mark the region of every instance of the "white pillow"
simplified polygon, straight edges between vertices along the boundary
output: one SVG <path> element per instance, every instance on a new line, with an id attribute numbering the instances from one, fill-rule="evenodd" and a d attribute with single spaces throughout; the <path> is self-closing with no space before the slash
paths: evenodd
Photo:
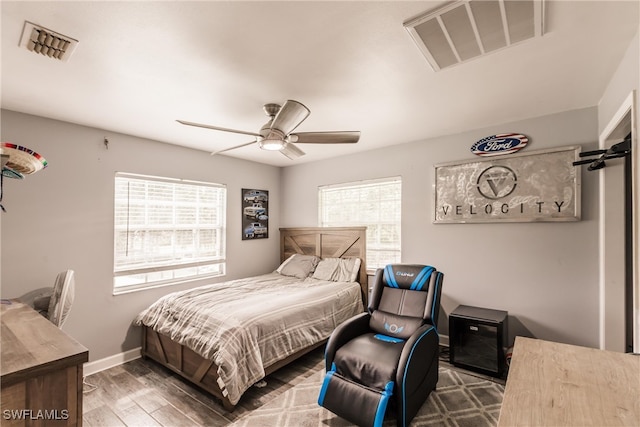
<path id="1" fill-rule="evenodd" d="M 341 258 L 338 268 L 336 272 L 337 276 L 334 280 L 338 281 L 342 281 L 351 282 L 357 281 L 358 277 L 359 269 L 362 261 L 358 258 Z"/>
<path id="2" fill-rule="evenodd" d="M 323 258 L 318 264 L 313 274 L 313 278 L 321 280 L 325 280 L 329 281 L 333 280 L 334 274 L 338 267 L 339 262 L 340 258 Z"/>
<path id="3" fill-rule="evenodd" d="M 324 258 L 318 264 L 314 272 L 313 277 L 317 279 L 345 282 L 353 282 L 357 281 L 361 260 L 358 258 Z"/>
<path id="4" fill-rule="evenodd" d="M 282 275 L 291 276 L 301 279 L 308 277 L 315 269 L 320 259 L 319 257 L 310 255 L 297 254 L 293 254 L 280 265 L 276 270 L 276 272 Z"/>

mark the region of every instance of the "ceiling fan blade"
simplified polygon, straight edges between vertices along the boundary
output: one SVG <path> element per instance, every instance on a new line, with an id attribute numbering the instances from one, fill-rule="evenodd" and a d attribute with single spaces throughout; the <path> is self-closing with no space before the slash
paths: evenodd
<path id="1" fill-rule="evenodd" d="M 217 151 L 211 153 L 212 157 L 214 155 L 228 151 L 246 146 L 253 144 L 257 142 L 257 140 L 255 140 L 253 141 L 239 145 L 224 149 Z"/>
<path id="2" fill-rule="evenodd" d="M 288 143 L 279 151 L 283 154 L 290 159 L 294 160 L 295 159 L 304 155 L 305 153 L 300 149 L 293 144 L 292 143 Z"/>
<path id="3" fill-rule="evenodd" d="M 204 128 L 221 131 L 235 133 L 259 137 L 262 135 L 252 132 L 246 131 L 227 128 L 209 125 L 196 123 L 182 120 L 177 120 L 180 124 L 191 126 Z"/>
<path id="4" fill-rule="evenodd" d="M 301 123 L 307 118 L 311 111 L 305 106 L 297 101 L 287 100 L 275 117 L 271 125 L 271 128 L 281 131 L 285 135 L 287 135 L 291 132 Z"/>
<path id="5" fill-rule="evenodd" d="M 360 131 L 336 131 L 334 132 L 302 132 L 289 135 L 290 142 L 301 143 L 311 143 L 332 144 L 336 143 L 340 144 L 345 143 L 358 143 L 360 136 Z"/>

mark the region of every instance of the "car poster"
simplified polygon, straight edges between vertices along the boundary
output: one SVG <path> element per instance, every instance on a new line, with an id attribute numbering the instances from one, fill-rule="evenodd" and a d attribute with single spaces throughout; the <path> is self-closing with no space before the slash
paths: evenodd
<path id="1" fill-rule="evenodd" d="M 268 191 L 264 190 L 250 189 L 242 189 L 242 240 L 251 240 L 268 238 L 268 216 L 269 196 Z"/>

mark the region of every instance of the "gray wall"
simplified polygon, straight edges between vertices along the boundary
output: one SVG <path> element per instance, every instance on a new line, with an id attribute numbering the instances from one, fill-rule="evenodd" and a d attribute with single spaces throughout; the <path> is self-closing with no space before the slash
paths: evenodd
<path id="1" fill-rule="evenodd" d="M 640 88 L 640 33 L 636 33 L 629 46 L 622 60 L 611 79 L 598 105 L 598 133 L 602 132 L 625 99 L 628 97 L 632 90 Z"/>
<path id="2" fill-rule="evenodd" d="M 598 184 L 595 175 L 582 174 L 582 221 L 566 223 L 432 224 L 431 215 L 433 208 L 433 166 L 440 163 L 477 158 L 469 151 L 472 143 L 489 135 L 506 132 L 519 132 L 531 137 L 527 151 L 578 144 L 588 150 L 597 148 L 598 121 L 597 108 L 586 108 L 523 121 L 494 126 L 469 132 L 389 147 L 349 156 L 284 168 L 282 178 L 282 226 L 304 226 L 317 225 L 317 188 L 322 185 L 400 175 L 402 179 L 402 262 L 431 264 L 445 273 L 442 303 L 446 315 L 461 304 L 506 310 L 510 313 L 510 334 L 532 335 L 539 338 L 594 347 L 598 347 Z M 448 334 L 447 319 L 445 315 L 440 321 L 440 333 Z"/>
<path id="3" fill-rule="evenodd" d="M 1 262 L 1 298 L 17 297 L 37 288 L 52 286 L 58 272 L 70 268 L 76 272 L 76 300 L 63 329 L 90 350 L 90 362 L 140 346 L 140 330 L 131 326 L 131 322 L 138 312 L 162 295 L 172 291 L 194 286 L 198 282 L 112 296 L 113 264 L 113 195 L 114 173 L 118 171 L 222 183 L 227 184 L 228 196 L 227 221 L 227 275 L 217 281 L 264 273 L 276 269 L 279 259 L 278 240 L 280 193 L 279 188 L 280 172 L 279 168 L 206 153 L 134 137 L 3 110 L 1 120 L 2 140 L 25 146 L 43 155 L 50 162 L 47 168 L 22 180 L 5 179 L 3 203 L 8 212 L 1 214 L 2 257 Z M 258 188 L 270 191 L 270 238 L 258 241 L 241 241 L 241 188 Z M 105 136 L 110 140 L 109 148 L 105 149 L 102 141 Z"/>

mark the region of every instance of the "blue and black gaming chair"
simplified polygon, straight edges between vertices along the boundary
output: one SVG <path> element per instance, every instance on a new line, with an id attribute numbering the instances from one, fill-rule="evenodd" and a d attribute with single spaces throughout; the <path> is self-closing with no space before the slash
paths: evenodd
<path id="1" fill-rule="evenodd" d="M 368 311 L 352 318 L 337 327 L 329 338 L 325 354 L 326 376 L 322 385 L 318 403 L 337 415 L 360 426 L 381 426 L 388 406 L 395 412 L 398 426 L 407 426 L 435 387 L 438 380 L 439 340 L 436 325 L 439 313 L 443 274 L 431 266 L 392 264 L 376 271 Z"/>

